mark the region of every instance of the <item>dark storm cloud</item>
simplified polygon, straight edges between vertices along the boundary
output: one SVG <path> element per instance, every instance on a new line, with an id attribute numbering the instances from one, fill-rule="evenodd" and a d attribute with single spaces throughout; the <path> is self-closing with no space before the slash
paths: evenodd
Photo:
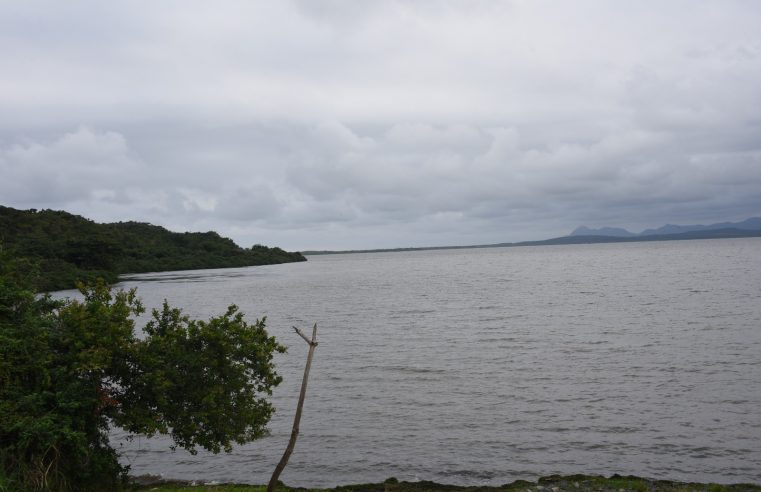
<path id="1" fill-rule="evenodd" d="M 734 220 L 761 214 L 761 12 L 754 2 L 643 2 L 628 4 L 588 1 L 571 5 L 552 2 L 383 2 L 361 9 L 356 2 L 121 3 L 81 2 L 63 7 L 56 3 L 8 3 L 0 12 L 0 173 L 0 203 L 17 207 L 62 208 L 99 220 L 146 220 L 178 229 L 216 229 L 245 245 L 260 242 L 295 248 L 344 248 L 509 241 L 561 235 L 580 224 L 642 228 L 668 222 Z"/>

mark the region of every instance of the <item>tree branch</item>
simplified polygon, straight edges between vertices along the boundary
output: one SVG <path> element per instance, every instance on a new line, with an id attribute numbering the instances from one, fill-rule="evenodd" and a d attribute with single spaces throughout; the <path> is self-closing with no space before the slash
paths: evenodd
<path id="1" fill-rule="evenodd" d="M 311 340 L 305 335 L 296 327 L 295 326 L 293 327 L 297 334 L 303 338 L 310 346 L 313 344 L 313 341 Z"/>
<path id="2" fill-rule="evenodd" d="M 293 327 L 297 334 L 307 341 L 309 347 L 306 364 L 293 425 L 292 431 L 289 442 L 283 455 L 280 461 L 277 465 L 269 482 L 267 488 L 267 492 L 274 492 L 280 475 L 287 463 L 294 449 L 299 432 L 299 428 L 302 411 L 305 398 L 309 374 L 314 351 L 317 345 L 316 337 L 317 326 L 315 322 L 311 341 L 297 328 Z"/>

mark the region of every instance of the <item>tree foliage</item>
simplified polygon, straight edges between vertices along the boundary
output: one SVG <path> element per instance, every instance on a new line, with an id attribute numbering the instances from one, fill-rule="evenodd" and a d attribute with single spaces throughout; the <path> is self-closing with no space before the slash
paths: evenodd
<path id="1" fill-rule="evenodd" d="M 109 425 L 118 425 L 135 434 L 169 434 L 176 445 L 194 452 L 197 447 L 217 452 L 262 436 L 273 409 L 266 398 L 280 381 L 273 364 L 273 354 L 285 350 L 265 331 L 265 319 L 249 324 L 234 305 L 223 314 L 206 321 L 191 320 L 165 302 L 162 310 L 155 310 L 142 338 L 136 337 L 133 317 L 144 311 L 134 291 L 113 291 L 102 281 L 90 287 L 80 286 L 84 299 L 59 301 L 34 294 L 33 267 L 0 249 L 0 465 L 0 490 L 116 490 L 122 485 L 126 472 L 107 439 Z"/>
<path id="2" fill-rule="evenodd" d="M 0 206 L 0 241 L 20 254 L 39 263 L 41 270 L 39 290 L 44 291 L 73 288 L 78 280 L 92 282 L 99 277 L 114 283 L 118 274 L 192 269 L 236 267 L 305 261 L 304 255 L 259 245 L 246 249 L 237 246 L 231 239 L 222 237 L 215 232 L 195 233 L 176 233 L 151 224 L 135 222 L 99 224 L 79 216 L 60 211 L 46 210 L 21 210 Z"/>

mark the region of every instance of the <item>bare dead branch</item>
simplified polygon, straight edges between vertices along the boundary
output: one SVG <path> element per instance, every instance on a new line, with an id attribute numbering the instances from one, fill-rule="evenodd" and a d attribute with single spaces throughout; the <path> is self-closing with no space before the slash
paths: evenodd
<path id="1" fill-rule="evenodd" d="M 275 469 L 267 487 L 267 492 L 274 492 L 279 477 L 286 465 L 294 449 L 299 432 L 300 420 L 304 403 L 310 369 L 314 351 L 318 343 L 316 342 L 317 324 L 315 323 L 313 329 L 312 340 L 309 340 L 298 328 L 294 327 L 296 333 L 304 339 L 309 345 L 309 349 L 298 402 L 291 435 L 289 442 L 281 459 Z"/>
<path id="2" fill-rule="evenodd" d="M 295 326 L 293 327 L 297 334 L 303 338 L 307 343 L 311 345 L 312 343 L 312 341 L 300 330 L 296 327 Z"/>

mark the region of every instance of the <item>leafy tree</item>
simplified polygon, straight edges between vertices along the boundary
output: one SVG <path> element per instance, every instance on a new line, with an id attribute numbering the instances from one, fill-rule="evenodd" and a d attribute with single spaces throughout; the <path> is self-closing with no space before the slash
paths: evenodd
<path id="1" fill-rule="evenodd" d="M 265 319 L 249 324 L 234 305 L 224 314 L 206 321 L 191 320 L 165 302 L 162 310 L 155 310 L 142 339 L 136 337 L 133 316 L 144 311 L 134 291 L 112 291 L 102 280 L 90 287 L 79 286 L 85 300 L 58 301 L 34 294 L 34 268 L 0 249 L 0 466 L 0 490 L 114 490 L 123 486 L 127 470 L 107 441 L 109 425 L 118 425 L 133 433 L 170 435 L 176 445 L 194 452 L 198 446 L 215 452 L 261 437 L 274 409 L 266 398 L 280 381 L 273 364 L 273 354 L 285 350 L 265 331 Z"/>
<path id="2" fill-rule="evenodd" d="M 306 260 L 302 254 L 258 245 L 248 249 L 241 248 L 230 239 L 222 237 L 215 232 L 195 233 L 176 233 L 151 224 L 132 222 L 101 224 L 63 211 L 43 210 L 21 210 L 0 206 L 0 241 L 22 255 L 40 263 L 41 274 L 38 289 L 42 291 L 73 288 L 77 281 L 91 282 L 100 277 L 112 282 L 116 281 L 118 274 L 191 269 L 237 267 L 282 263 Z"/>

